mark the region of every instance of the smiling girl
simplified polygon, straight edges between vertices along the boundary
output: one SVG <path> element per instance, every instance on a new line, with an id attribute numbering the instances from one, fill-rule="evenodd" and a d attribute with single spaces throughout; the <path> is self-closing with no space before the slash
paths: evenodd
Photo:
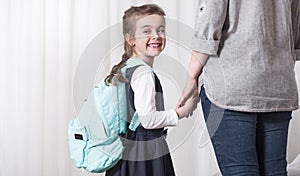
<path id="1" fill-rule="evenodd" d="M 123 66 L 129 64 L 136 63 L 137 66 L 126 70 L 126 79 L 129 80 L 127 84 L 128 93 L 127 94 L 129 114 L 130 118 L 137 113 L 140 122 L 138 127 L 133 131 L 129 129 L 127 133 L 123 136 L 125 148 L 122 159 L 112 168 L 106 172 L 106 176 L 171 176 L 175 175 L 174 169 L 168 147 L 165 138 L 166 131 L 164 127 L 177 125 L 179 119 L 186 117 L 196 108 L 195 103 L 198 99 L 189 100 L 184 106 L 177 109 L 168 110 L 164 110 L 163 94 L 161 85 L 159 79 L 152 69 L 154 58 L 162 52 L 166 45 L 165 22 L 165 12 L 159 7 L 153 4 L 141 5 L 143 6 L 132 7 L 125 11 L 123 19 L 124 48 L 125 52 L 122 57 L 122 61 L 113 67 L 111 74 L 104 80 L 108 85 L 115 83 L 114 79 L 120 79 L 117 81 L 123 81 L 117 76 Z"/>

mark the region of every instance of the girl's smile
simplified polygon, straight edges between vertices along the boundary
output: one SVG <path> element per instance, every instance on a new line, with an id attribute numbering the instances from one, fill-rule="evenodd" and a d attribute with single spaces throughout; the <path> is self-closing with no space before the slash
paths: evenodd
<path id="1" fill-rule="evenodd" d="M 156 49 L 160 49 L 161 45 L 162 46 L 161 42 L 157 42 L 157 43 L 154 42 L 152 43 L 147 44 L 147 47 L 149 47 L 154 50 Z"/>

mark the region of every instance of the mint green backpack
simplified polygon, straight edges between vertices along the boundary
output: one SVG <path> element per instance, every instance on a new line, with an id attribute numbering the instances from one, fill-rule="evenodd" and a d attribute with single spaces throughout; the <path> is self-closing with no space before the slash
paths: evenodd
<path id="1" fill-rule="evenodd" d="M 116 86 L 105 86 L 104 80 L 95 86 L 93 90 L 86 99 L 77 117 L 70 120 L 68 130 L 68 141 L 71 158 L 76 167 L 83 168 L 88 171 L 91 172 L 101 173 L 113 167 L 122 157 L 123 149 L 124 147 L 121 140 L 120 135 L 126 133 L 128 128 L 127 117 L 127 104 L 125 83 L 120 83 Z M 140 123 L 137 114 L 134 114 L 129 126 L 130 129 L 134 131 Z M 122 71 L 124 78 L 126 69 L 135 66 L 142 62 L 137 61 L 123 67 Z"/>

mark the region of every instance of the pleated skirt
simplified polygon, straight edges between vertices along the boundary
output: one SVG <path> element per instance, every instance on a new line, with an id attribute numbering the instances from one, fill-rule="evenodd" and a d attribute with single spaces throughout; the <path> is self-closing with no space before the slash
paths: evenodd
<path id="1" fill-rule="evenodd" d="M 174 176 L 175 174 L 174 169 L 166 140 L 165 139 L 166 135 L 166 131 L 163 129 L 157 129 L 149 130 L 140 126 L 134 131 L 128 130 L 127 134 L 122 137 L 125 147 L 122 159 L 112 168 L 107 171 L 105 175 L 108 176 Z"/>

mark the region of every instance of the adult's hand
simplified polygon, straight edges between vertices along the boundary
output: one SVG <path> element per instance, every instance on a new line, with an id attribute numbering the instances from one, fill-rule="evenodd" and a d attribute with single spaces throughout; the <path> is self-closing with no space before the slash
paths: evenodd
<path id="1" fill-rule="evenodd" d="M 185 87 L 182 93 L 181 97 L 180 97 L 178 102 L 176 108 L 182 107 L 188 99 L 194 96 L 197 96 L 198 94 L 198 80 L 190 77 L 188 77 L 185 84 Z"/>

